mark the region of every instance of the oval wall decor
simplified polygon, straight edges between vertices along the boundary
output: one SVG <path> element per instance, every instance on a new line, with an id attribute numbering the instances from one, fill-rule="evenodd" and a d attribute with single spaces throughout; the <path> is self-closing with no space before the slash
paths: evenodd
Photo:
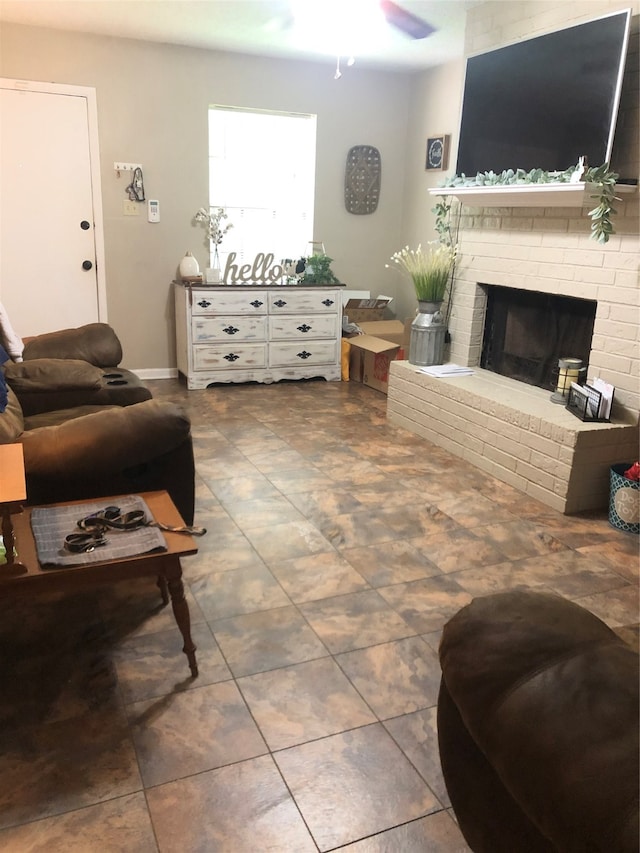
<path id="1" fill-rule="evenodd" d="M 345 207 L 348 212 L 354 214 L 369 214 L 375 212 L 379 201 L 381 177 L 381 159 L 379 149 L 369 145 L 357 145 L 350 148 L 347 155 L 345 175 Z"/>

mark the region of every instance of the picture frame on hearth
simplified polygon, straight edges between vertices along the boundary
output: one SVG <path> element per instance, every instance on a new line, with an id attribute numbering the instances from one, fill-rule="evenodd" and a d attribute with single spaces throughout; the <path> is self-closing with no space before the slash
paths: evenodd
<path id="1" fill-rule="evenodd" d="M 442 135 L 434 136 L 427 138 L 425 169 L 432 171 L 442 171 L 448 168 L 450 141 L 450 134 L 444 134 Z"/>

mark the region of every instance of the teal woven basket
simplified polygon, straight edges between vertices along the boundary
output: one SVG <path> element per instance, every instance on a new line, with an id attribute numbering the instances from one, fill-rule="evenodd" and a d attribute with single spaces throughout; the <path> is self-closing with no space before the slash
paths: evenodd
<path id="1" fill-rule="evenodd" d="M 623 531 L 636 534 L 640 534 L 640 482 L 629 479 L 623 476 L 623 472 L 630 468 L 632 463 L 620 463 L 610 467 L 610 482 L 609 521 L 612 526 Z"/>

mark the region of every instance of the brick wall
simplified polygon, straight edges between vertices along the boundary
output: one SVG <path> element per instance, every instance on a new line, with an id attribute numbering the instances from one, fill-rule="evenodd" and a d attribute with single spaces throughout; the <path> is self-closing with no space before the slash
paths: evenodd
<path id="1" fill-rule="evenodd" d="M 554 508 L 569 513 L 607 506 L 610 465 L 637 459 L 640 398 L 640 306 L 638 276 L 638 189 L 616 205 L 615 234 L 605 246 L 591 240 L 588 210 L 595 205 L 590 198 L 580 207 L 459 207 L 459 257 L 449 323 L 452 340 L 448 359 L 476 367 L 475 375 L 456 379 L 434 379 L 419 373 L 406 361 L 391 362 L 387 412 L 389 420 L 427 439 Z M 482 284 L 515 287 L 594 300 L 598 302 L 588 377 L 601 377 L 616 386 L 616 400 L 612 424 L 583 423 L 563 407 L 550 403 L 549 392 L 476 368 L 480 360 L 486 299 Z M 640 3 L 593 2 L 501 2 L 478 3 L 467 12 L 466 53 L 477 52 L 632 6 L 634 13 L 630 51 L 634 52 L 621 106 L 612 165 L 625 176 L 638 176 L 640 163 L 638 148 L 638 19 Z"/>
<path id="2" fill-rule="evenodd" d="M 586 212 L 596 204 L 588 197 L 582 207 L 482 208 L 459 206 L 459 261 L 449 323 L 452 340 L 449 360 L 474 366 L 479 364 L 486 299 L 482 284 L 502 285 L 597 300 L 597 307 L 589 374 L 590 378 L 599 376 L 616 386 L 616 411 L 620 416 L 637 418 L 640 407 L 640 292 L 638 284 L 639 236 L 638 189 L 616 204 L 615 234 L 605 246 L 590 239 L 590 220 Z M 611 2 L 574 3 L 522 2 L 486 2 L 468 10 L 466 42 L 467 53 L 477 52 L 563 26 L 568 26 L 630 5 Z M 640 4 L 635 1 L 630 51 L 635 59 L 629 62 L 612 164 L 626 176 L 638 176 L 640 168 L 638 149 L 638 15 Z"/>

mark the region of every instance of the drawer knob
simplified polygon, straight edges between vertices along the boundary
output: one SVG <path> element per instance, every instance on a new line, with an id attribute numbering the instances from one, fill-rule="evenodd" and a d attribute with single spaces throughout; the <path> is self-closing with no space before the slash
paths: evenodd
<path id="1" fill-rule="evenodd" d="M 233 335 L 237 333 L 239 329 L 230 325 L 230 326 L 227 327 L 222 330 L 229 335 Z"/>
<path id="2" fill-rule="evenodd" d="M 297 327 L 297 328 L 300 332 L 305 333 L 311 331 L 312 327 L 306 324 L 303 324 Z"/>
<path id="3" fill-rule="evenodd" d="M 263 302 L 259 300 L 255 299 L 257 300 L 252 301 L 250 304 L 252 307 L 257 308 L 261 307 L 263 304 Z"/>
<path id="4" fill-rule="evenodd" d="M 197 303 L 199 307 L 204 308 L 208 308 L 213 303 L 205 299 L 203 299 L 197 302 Z"/>
<path id="5" fill-rule="evenodd" d="M 226 355 L 225 354 L 224 359 L 230 362 L 234 362 L 240 358 L 240 356 L 234 353 L 230 353 Z"/>
<path id="6" fill-rule="evenodd" d="M 322 300 L 322 304 L 328 307 L 332 306 L 334 304 L 334 300 L 328 299 Z"/>
<path id="7" fill-rule="evenodd" d="M 312 354 L 306 351 L 303 351 L 298 353 L 297 354 L 298 357 L 304 360 L 308 359 Z"/>
<path id="8" fill-rule="evenodd" d="M 285 300 L 279 299 L 275 301 L 274 300 L 274 305 L 279 308 L 283 307 L 287 304 Z"/>

